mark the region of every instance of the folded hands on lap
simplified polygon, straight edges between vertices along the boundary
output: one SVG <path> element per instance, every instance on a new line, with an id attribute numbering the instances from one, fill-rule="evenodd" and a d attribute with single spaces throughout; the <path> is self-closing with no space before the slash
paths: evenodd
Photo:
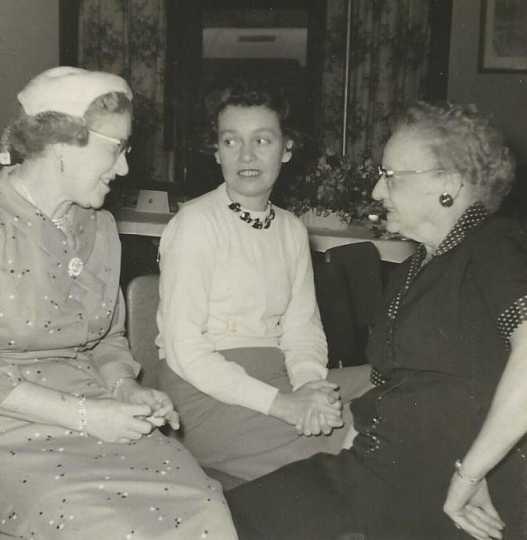
<path id="1" fill-rule="evenodd" d="M 121 424 L 127 428 L 117 430 L 119 436 L 111 436 L 115 441 L 126 443 L 139 438 L 148 433 L 155 427 L 160 427 L 167 423 L 175 430 L 180 429 L 179 414 L 175 411 L 171 399 L 163 392 L 150 388 L 143 387 L 133 379 L 123 379 L 114 391 L 114 400 L 93 400 L 100 402 L 94 406 L 90 404 L 86 411 L 95 409 L 99 414 L 92 415 L 92 424 L 101 424 L 102 402 L 113 402 L 113 408 L 119 411 L 121 415 L 127 416 L 121 419 Z M 103 429 L 104 434 L 108 437 L 107 430 Z M 101 437 L 105 440 L 110 439 Z"/>
<path id="2" fill-rule="evenodd" d="M 336 384 L 325 381 L 313 381 L 305 384 L 293 392 L 289 393 L 279 393 L 271 406 L 270 414 L 285 421 L 290 424 L 295 426 L 299 433 L 307 436 L 324 434 L 329 435 L 334 428 L 342 426 L 342 404 Z"/>

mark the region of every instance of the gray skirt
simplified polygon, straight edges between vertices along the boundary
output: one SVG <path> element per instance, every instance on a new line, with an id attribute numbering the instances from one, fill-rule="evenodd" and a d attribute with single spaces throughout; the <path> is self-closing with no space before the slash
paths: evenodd
<path id="1" fill-rule="evenodd" d="M 336 454 L 340 451 L 351 423 L 351 414 L 348 407 L 344 407 L 345 427 L 334 430 L 330 436 L 323 435 L 308 437 L 297 434 L 295 427 L 280 420 L 240 406 L 225 404 L 201 392 L 178 376 L 162 360 L 159 373 L 159 388 L 170 396 L 181 417 L 182 425 L 180 439 L 202 465 L 243 479 L 250 480 L 268 473 L 288 463 L 303 459 L 320 452 Z M 285 392 L 292 390 L 285 366 L 283 353 L 277 348 L 258 347 L 234 349 L 219 351 L 226 359 L 242 366 L 248 374 Z M 345 368 L 331 371 L 328 379 L 339 384 L 343 402 L 348 401 L 348 387 L 353 387 L 352 371 Z"/>

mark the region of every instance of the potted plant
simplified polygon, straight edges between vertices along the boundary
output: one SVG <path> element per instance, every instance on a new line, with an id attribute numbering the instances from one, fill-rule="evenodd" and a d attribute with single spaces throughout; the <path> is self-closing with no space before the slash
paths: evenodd
<path id="1" fill-rule="evenodd" d="M 307 170 L 305 174 L 299 175 L 294 179 L 285 199 L 285 206 L 301 218 L 308 227 L 336 229 L 345 229 L 358 225 L 372 230 L 376 236 L 384 231 L 380 216 L 382 212 L 382 205 L 371 198 L 371 192 L 378 178 L 378 169 L 370 158 L 358 162 L 351 158 L 326 150 Z"/>

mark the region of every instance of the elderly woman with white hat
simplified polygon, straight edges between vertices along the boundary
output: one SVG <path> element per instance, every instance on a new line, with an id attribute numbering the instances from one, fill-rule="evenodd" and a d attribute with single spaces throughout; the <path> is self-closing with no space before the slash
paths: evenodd
<path id="1" fill-rule="evenodd" d="M 3 134 L 3 161 L 10 157 L 18 163 L 0 172 L 0 460 L 2 464 L 0 502 L 0 533 L 16 538 L 68 539 L 119 538 L 136 540 L 149 538 L 237 538 L 219 485 L 204 474 L 190 454 L 175 440 L 163 437 L 155 428 L 167 422 L 176 428 L 179 420 L 168 397 L 162 392 L 141 387 L 135 380 L 140 366 L 132 359 L 124 333 L 124 306 L 119 288 L 120 244 L 113 217 L 101 208 L 114 176 L 128 174 L 126 154 L 131 130 L 132 93 L 126 82 L 116 75 L 60 66 L 36 76 L 17 96 L 23 110 Z"/>

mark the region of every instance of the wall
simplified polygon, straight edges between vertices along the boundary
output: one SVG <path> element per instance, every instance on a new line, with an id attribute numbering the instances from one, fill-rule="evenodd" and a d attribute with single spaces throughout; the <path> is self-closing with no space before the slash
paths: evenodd
<path id="1" fill-rule="evenodd" d="M 497 124 L 504 132 L 519 161 L 527 165 L 527 73 L 478 73 L 479 52 L 480 0 L 453 0 L 448 93 L 449 100 L 458 102 L 475 103 L 480 110 L 491 113 Z"/>
<path id="2" fill-rule="evenodd" d="M 0 0 L 0 131 L 16 111 L 16 94 L 27 82 L 34 75 L 45 69 L 59 64 L 59 0 Z"/>

